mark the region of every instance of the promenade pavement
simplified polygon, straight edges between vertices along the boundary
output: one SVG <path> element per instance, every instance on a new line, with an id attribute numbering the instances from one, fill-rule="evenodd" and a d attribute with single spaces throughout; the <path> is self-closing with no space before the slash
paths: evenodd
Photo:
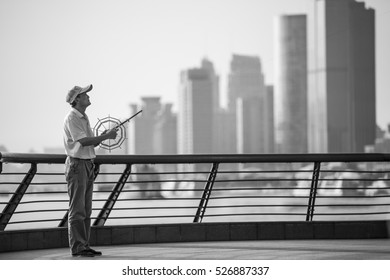
<path id="1" fill-rule="evenodd" d="M 87 258 L 92 260 L 390 260 L 390 239 L 368 239 L 364 240 L 281 240 L 237 241 L 170 243 L 136 244 L 112 246 L 102 246 L 94 247 L 94 249 L 103 251 L 103 255 L 99 257 Z M 16 252 L 0 253 L 0 260 L 76 260 L 81 259 L 85 260 L 86 258 L 74 257 L 70 256 L 68 248 L 60 248 L 56 249 L 32 250 Z"/>

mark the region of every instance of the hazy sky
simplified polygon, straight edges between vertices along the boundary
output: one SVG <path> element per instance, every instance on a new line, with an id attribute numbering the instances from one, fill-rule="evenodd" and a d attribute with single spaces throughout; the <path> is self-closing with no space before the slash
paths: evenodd
<path id="1" fill-rule="evenodd" d="M 0 0 L 0 145 L 4 145 L 11 152 L 42 152 L 44 147 L 62 147 L 62 132 L 63 120 L 70 107 L 65 101 L 66 92 L 75 85 L 83 86 L 92 83 L 95 89 L 90 93 L 92 104 L 87 111 L 93 127 L 98 119 L 109 115 L 121 119 L 129 116 L 129 103 L 140 103 L 140 96 L 161 96 L 163 102 L 176 102 L 180 70 L 199 66 L 202 58 L 206 57 L 212 61 L 221 79 L 221 94 L 225 94 L 228 70 L 232 54 L 256 55 L 261 57 L 266 83 L 273 84 L 273 17 L 283 14 L 307 13 L 310 0 L 103 0 Z M 390 122 L 390 94 L 386 83 L 390 72 L 390 37 L 387 32 L 390 25 L 390 0 L 365 0 L 366 6 L 376 9 L 377 79 L 377 121 L 382 127 Z"/>

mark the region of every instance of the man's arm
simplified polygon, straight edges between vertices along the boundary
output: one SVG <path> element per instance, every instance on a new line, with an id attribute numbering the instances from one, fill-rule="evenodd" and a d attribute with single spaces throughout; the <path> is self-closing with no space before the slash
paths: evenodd
<path id="1" fill-rule="evenodd" d="M 85 137 L 79 140 L 78 140 L 82 146 L 92 146 L 92 145 L 96 147 L 98 145 L 103 141 L 109 139 L 115 139 L 117 135 L 117 129 L 114 128 L 106 132 L 103 132 L 100 136 L 90 137 Z"/>

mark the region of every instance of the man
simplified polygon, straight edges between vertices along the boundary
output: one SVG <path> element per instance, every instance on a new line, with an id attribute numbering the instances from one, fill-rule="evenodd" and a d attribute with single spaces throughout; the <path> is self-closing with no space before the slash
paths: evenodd
<path id="1" fill-rule="evenodd" d="M 73 107 L 65 118 L 63 135 L 65 148 L 67 156 L 65 167 L 65 175 L 68 186 L 69 202 L 68 227 L 69 243 L 72 256 L 92 257 L 98 255 L 103 254 L 89 247 L 90 230 L 91 224 L 92 202 L 94 175 L 94 163 L 95 153 L 94 148 L 106 139 L 115 139 L 117 134 L 116 128 L 106 131 L 101 136 L 94 136 L 87 116 L 85 112 L 87 107 L 91 104 L 87 93 L 92 90 L 93 86 L 89 85 L 83 88 L 78 86 L 73 87 L 68 93 L 65 100 Z"/>

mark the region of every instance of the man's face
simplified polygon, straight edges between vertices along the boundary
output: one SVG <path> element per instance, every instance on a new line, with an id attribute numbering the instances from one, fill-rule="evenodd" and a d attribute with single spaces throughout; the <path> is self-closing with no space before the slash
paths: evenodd
<path id="1" fill-rule="evenodd" d="M 90 105 L 91 105 L 90 99 L 88 98 L 90 98 L 88 94 L 87 93 L 83 93 L 78 96 L 79 101 L 78 102 L 81 106 L 85 106 L 86 107 Z"/>

